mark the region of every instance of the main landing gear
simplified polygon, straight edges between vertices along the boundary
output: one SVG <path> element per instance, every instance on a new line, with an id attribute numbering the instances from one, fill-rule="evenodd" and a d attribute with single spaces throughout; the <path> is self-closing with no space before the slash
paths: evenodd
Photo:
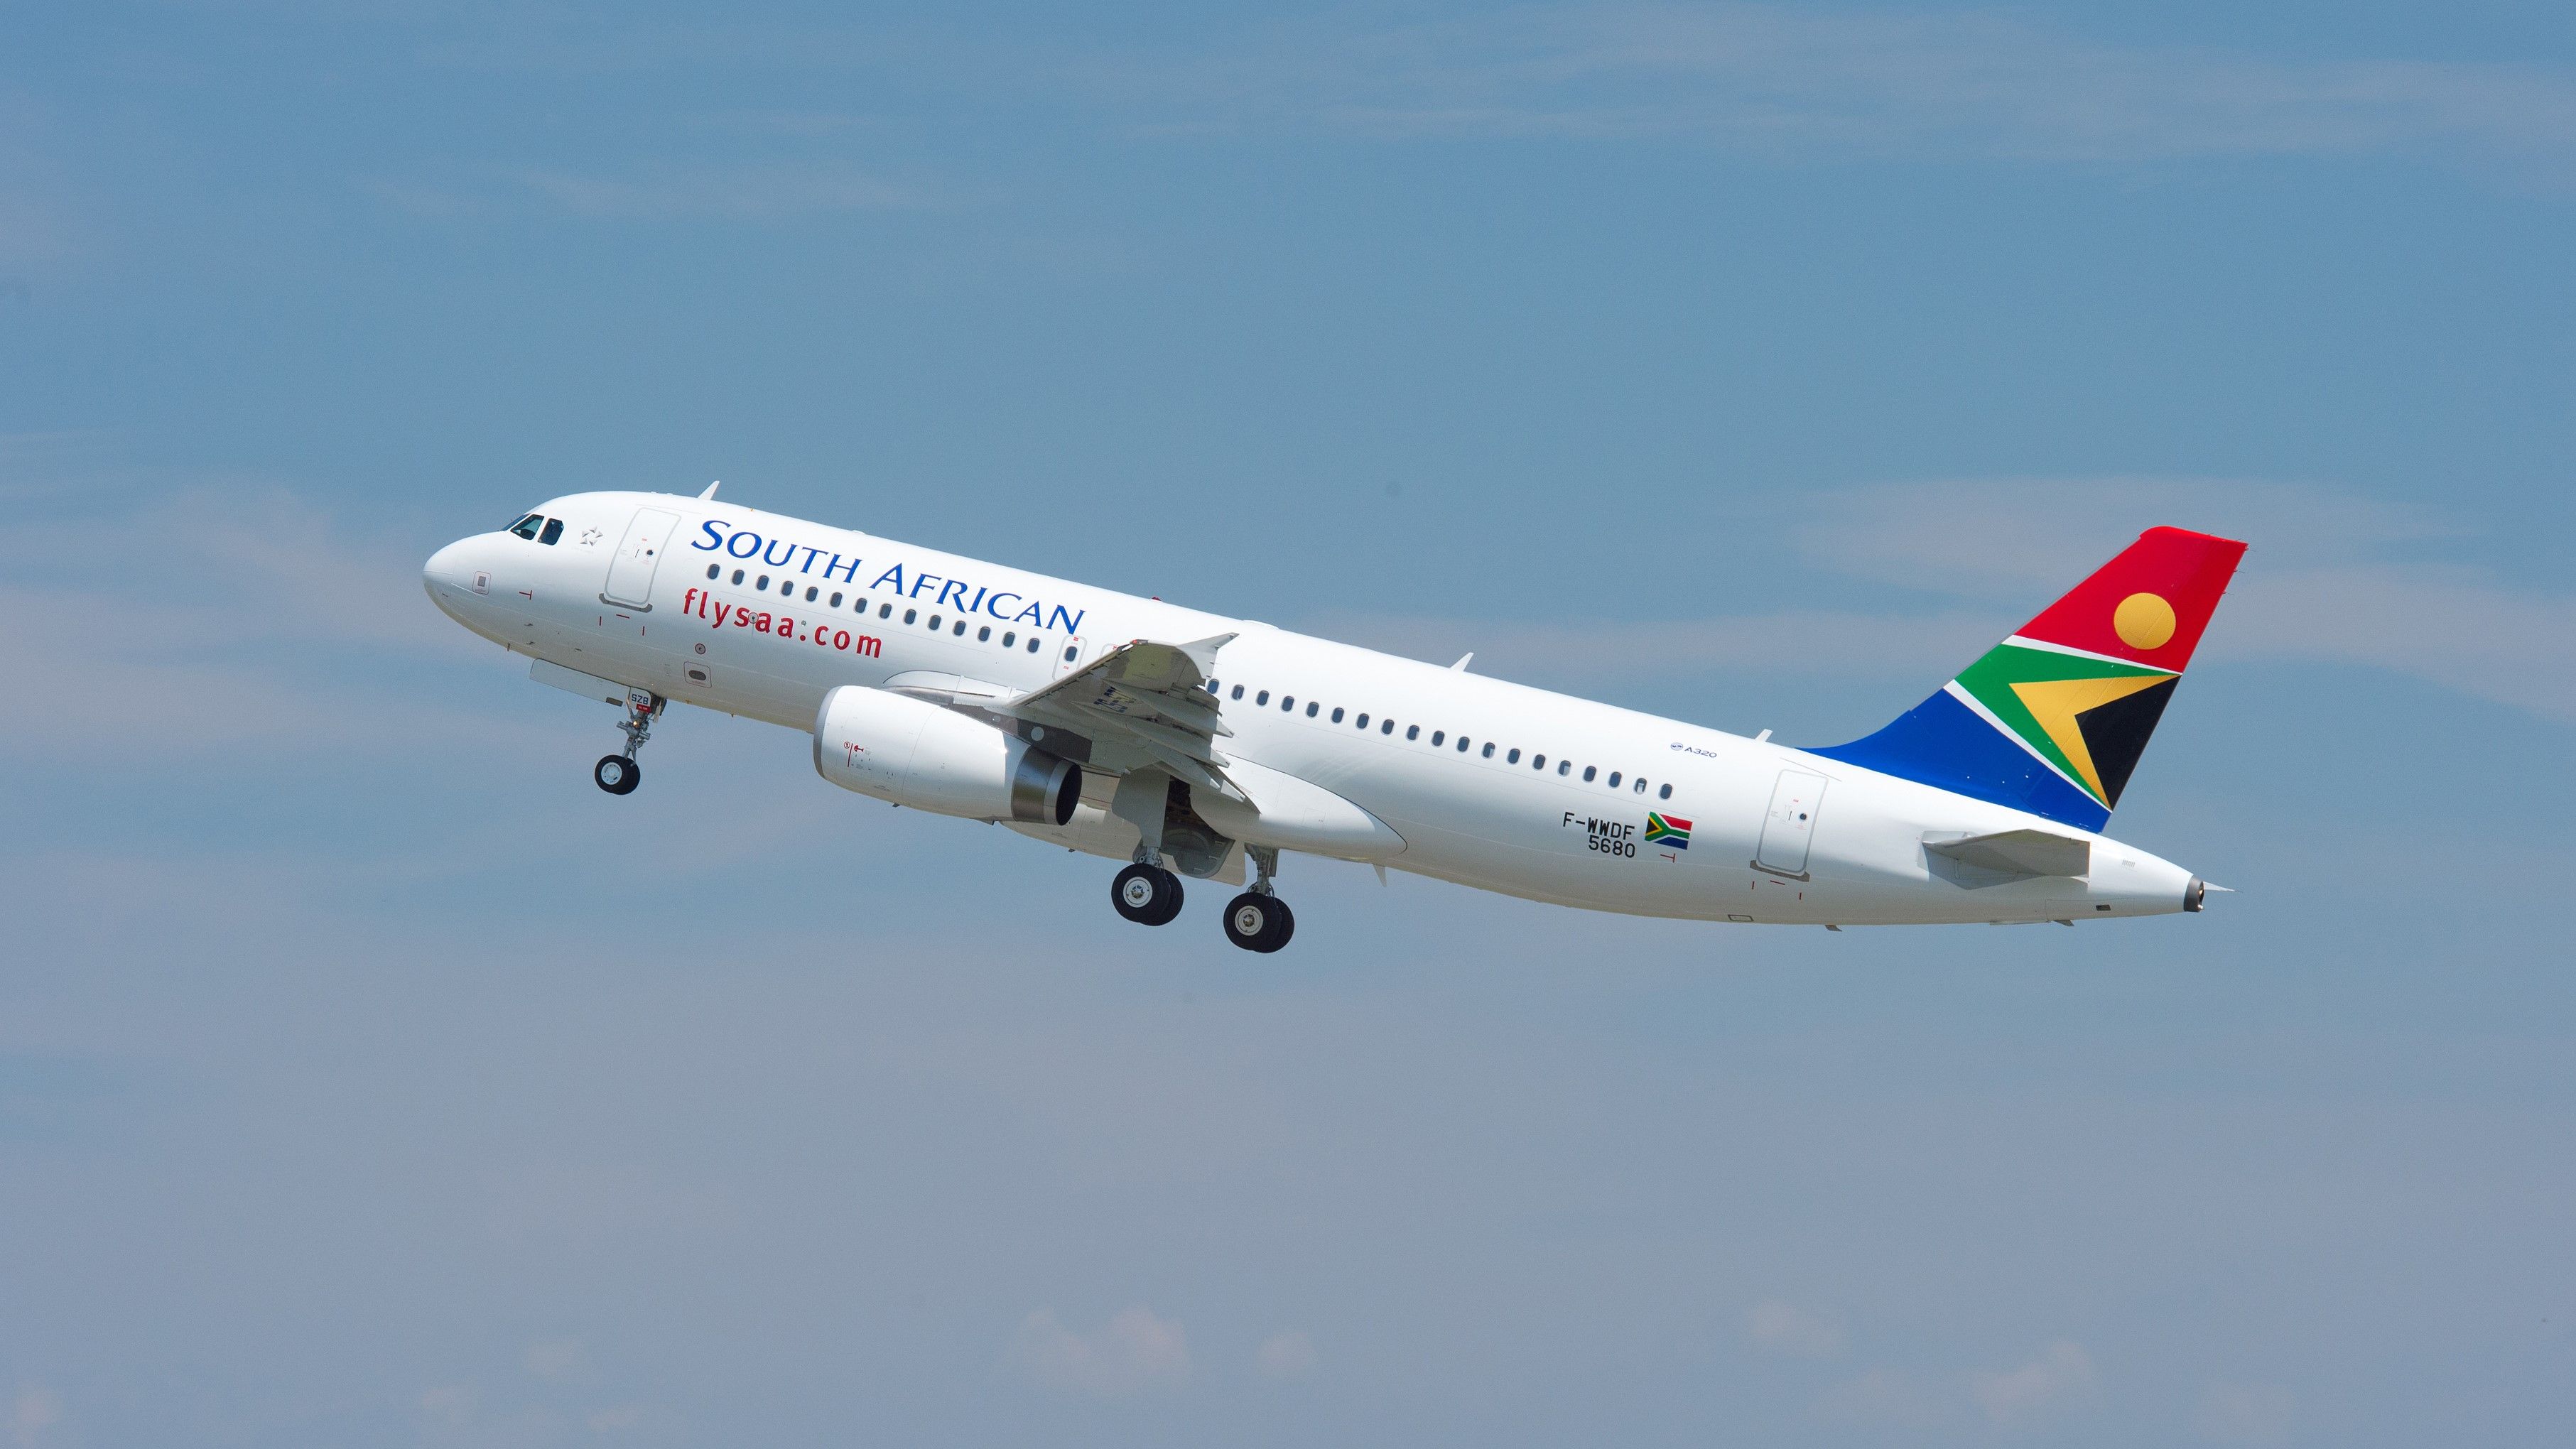
<path id="1" fill-rule="evenodd" d="M 623 753 L 602 756 L 594 765 L 594 781 L 603 791 L 620 796 L 632 793 L 640 785 L 641 773 L 637 757 L 649 736 L 652 722 L 664 708 L 666 701 L 646 691 L 630 689 L 624 719 L 619 727 L 628 739 Z"/>
<path id="2" fill-rule="evenodd" d="M 1112 897 L 1115 910 L 1129 921 L 1152 926 L 1167 924 L 1177 916 L 1183 904 L 1183 892 L 1179 877 L 1161 865 L 1146 861 L 1139 861 L 1123 869 L 1113 880 Z"/>
<path id="3" fill-rule="evenodd" d="M 1277 869 L 1277 851 L 1270 848 L 1254 847 L 1247 850 L 1256 868 L 1256 878 L 1251 887 L 1228 904 L 1222 924 L 1228 941 L 1241 948 L 1265 954 L 1279 950 L 1287 944 L 1294 932 L 1294 916 L 1287 904 L 1276 897 L 1272 881 Z"/>

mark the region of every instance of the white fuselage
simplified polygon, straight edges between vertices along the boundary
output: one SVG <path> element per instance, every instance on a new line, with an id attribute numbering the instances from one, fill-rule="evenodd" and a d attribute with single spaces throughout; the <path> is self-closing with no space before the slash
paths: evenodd
<path id="1" fill-rule="evenodd" d="M 830 689 L 949 678 L 1029 692 L 1128 640 L 1191 641 L 1229 634 L 1214 668 L 1228 756 L 1323 787 L 1371 813 L 1399 838 L 1389 846 L 1329 852 L 1525 898 L 1630 914 L 1773 923 L 1850 924 L 2065 920 L 2181 912 L 2193 878 L 2180 867 L 2130 847 L 2022 812 L 1761 741 L 1418 661 L 716 501 L 643 493 L 588 493 L 550 501 L 542 511 L 567 525 L 555 545 L 498 532 L 459 541 L 431 559 L 426 584 L 440 608 L 477 633 L 534 658 L 686 703 L 808 731 Z M 2088 875 L 1978 881 L 1926 851 L 1926 842 L 2032 828 L 2093 841 Z M 640 507 L 667 511 L 679 520 L 655 555 L 614 560 Z M 1016 823 L 1022 833 L 1121 857 L 1089 806 L 1072 830 Z M 1649 810 L 1687 824 L 1687 845 L 1646 840 Z"/>

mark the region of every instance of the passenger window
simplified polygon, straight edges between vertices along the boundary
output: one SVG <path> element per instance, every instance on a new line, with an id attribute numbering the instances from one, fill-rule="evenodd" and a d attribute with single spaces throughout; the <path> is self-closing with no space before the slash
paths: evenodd
<path id="1" fill-rule="evenodd" d="M 967 622 L 963 620 L 957 620 L 954 624 L 952 632 L 956 636 L 962 638 L 966 632 Z"/>
<path id="2" fill-rule="evenodd" d="M 1266 706 L 1270 698 L 1270 691 L 1262 690 L 1256 695 L 1255 702 L 1257 706 Z"/>
<path id="3" fill-rule="evenodd" d="M 717 580 L 720 573 L 720 565 L 710 564 L 707 569 L 706 578 L 711 581 Z"/>
<path id="4" fill-rule="evenodd" d="M 1647 787 L 1647 782 L 1643 777 L 1639 777 L 1633 782 L 1632 791 L 1643 795 Z"/>
<path id="5" fill-rule="evenodd" d="M 1064 661 L 1070 663 L 1076 659 L 1078 652 L 1078 646 L 1068 645 L 1064 651 L 1063 656 Z"/>
<path id="6" fill-rule="evenodd" d="M 1282 706 L 1283 712 L 1288 712 L 1293 711 L 1295 700 L 1293 696 L 1282 696 Z"/>
<path id="7" fill-rule="evenodd" d="M 1240 700 L 1244 697 L 1245 691 L 1245 687 L 1240 685 L 1236 685 L 1232 689 L 1229 697 L 1234 700 Z"/>
<path id="8" fill-rule="evenodd" d="M 1445 740 L 1445 731 L 1435 730 L 1432 736 L 1431 743 L 1436 747 L 1442 745 Z"/>
<path id="9" fill-rule="evenodd" d="M 1381 722 L 1380 731 L 1382 735 L 1391 735 L 1393 731 L 1395 722 L 1390 719 Z"/>
<path id="10" fill-rule="evenodd" d="M 1355 718 L 1355 728 L 1364 731 L 1369 727 L 1370 717 L 1367 713 L 1361 713 Z"/>
<path id="11" fill-rule="evenodd" d="M 1320 705 L 1311 701 L 1306 705 L 1305 714 L 1309 719 L 1318 716 Z"/>
<path id="12" fill-rule="evenodd" d="M 1003 648 L 1008 649 L 1015 648 L 1017 644 L 1016 631 L 1006 631 L 1002 640 Z"/>
<path id="13" fill-rule="evenodd" d="M 1343 722 L 1345 710 L 1341 707 L 1337 707 L 1331 712 L 1330 722 L 1337 724 Z"/>
<path id="14" fill-rule="evenodd" d="M 1560 760 L 1556 771 L 1562 777 L 1568 775 L 1571 769 L 1571 762 L 1567 760 Z"/>
<path id="15" fill-rule="evenodd" d="M 1532 757 L 1533 769 L 1538 770 L 1544 770 L 1548 758 L 1543 754 L 1537 754 Z"/>
<path id="16" fill-rule="evenodd" d="M 732 571 L 730 582 L 737 586 L 743 583 L 745 578 L 745 571 L 738 568 Z"/>
<path id="17" fill-rule="evenodd" d="M 1613 771 L 1609 776 L 1607 783 L 1610 788 L 1617 788 L 1621 782 L 1621 772 Z"/>
<path id="18" fill-rule="evenodd" d="M 886 603 L 879 606 L 878 615 L 880 619 L 890 618 L 892 614 L 891 603 Z"/>
<path id="19" fill-rule="evenodd" d="M 550 546 L 558 543 L 563 531 L 562 520 L 549 518 L 546 522 L 543 531 L 538 540 L 541 544 Z"/>
<path id="20" fill-rule="evenodd" d="M 978 642 L 988 642 L 991 638 L 992 632 L 989 626 L 983 626 L 978 628 Z"/>
<path id="21" fill-rule="evenodd" d="M 836 609 L 842 605 L 844 595 L 836 591 L 829 597 L 828 606 Z"/>
<path id="22" fill-rule="evenodd" d="M 770 582 L 770 577 L 766 575 L 762 575 L 757 578 L 755 587 L 759 590 L 764 591 L 768 589 Z"/>
<path id="23" fill-rule="evenodd" d="M 909 625 L 915 623 L 918 617 L 918 610 L 908 609 L 904 612 L 903 623 Z"/>
<path id="24" fill-rule="evenodd" d="M 1587 783 L 1594 781 L 1597 772 L 1595 767 L 1588 766 L 1583 769 L 1582 780 Z"/>
<path id="25" fill-rule="evenodd" d="M 1672 797 L 1673 786 L 1668 783 L 1660 787 L 1658 794 L 1659 799 L 1668 800 Z"/>
<path id="26" fill-rule="evenodd" d="M 1468 750 L 1470 743 L 1469 737 L 1461 736 L 1457 739 L 1456 748 L 1459 752 L 1463 753 Z"/>
<path id="27" fill-rule="evenodd" d="M 1490 740 L 1482 748 L 1480 753 L 1483 758 L 1492 758 L 1496 751 L 1496 747 Z"/>
<path id="28" fill-rule="evenodd" d="M 543 515 L 532 513 L 525 516 L 512 526 L 507 531 L 525 539 L 533 540 L 537 535 L 543 523 Z"/>
<path id="29" fill-rule="evenodd" d="M 1038 637 L 1033 635 L 1026 643 L 1026 650 L 1033 654 L 1039 651 L 1041 641 Z"/>
<path id="30" fill-rule="evenodd" d="M 1520 762 L 1521 752 L 1517 747 L 1508 752 L 1506 759 L 1507 763 L 1516 765 Z"/>
<path id="31" fill-rule="evenodd" d="M 1418 740 L 1420 733 L 1420 728 L 1417 724 L 1406 727 L 1406 738 L 1410 741 Z"/>

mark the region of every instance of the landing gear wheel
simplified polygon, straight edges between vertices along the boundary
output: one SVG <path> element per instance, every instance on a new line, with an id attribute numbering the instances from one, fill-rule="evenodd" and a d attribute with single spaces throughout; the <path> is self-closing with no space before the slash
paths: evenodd
<path id="1" fill-rule="evenodd" d="M 1141 924 L 1157 926 L 1169 923 L 1181 911 L 1183 896 L 1181 882 L 1173 873 L 1158 866 L 1138 862 L 1122 870 L 1113 880 L 1112 896 L 1114 908 L 1126 919 Z"/>
<path id="2" fill-rule="evenodd" d="M 1273 896 L 1247 891 L 1234 898 L 1227 907 L 1223 923 L 1227 939 L 1237 947 L 1261 953 L 1275 952 L 1288 943 L 1294 928 L 1293 914 L 1285 903 Z"/>
<path id="3" fill-rule="evenodd" d="M 636 761 L 621 755 L 608 755 L 601 758 L 594 766 L 594 780 L 602 790 L 615 795 L 631 794 L 640 783 L 640 766 Z"/>

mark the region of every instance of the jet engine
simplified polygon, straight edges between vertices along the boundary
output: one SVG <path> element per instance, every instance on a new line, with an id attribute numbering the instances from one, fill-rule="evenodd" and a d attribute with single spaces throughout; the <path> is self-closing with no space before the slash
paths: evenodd
<path id="1" fill-rule="evenodd" d="M 819 775 L 843 788 L 912 808 L 968 818 L 1063 825 L 1071 819 L 1082 792 L 1080 767 L 978 720 L 922 700 L 870 687 L 842 686 L 829 691 L 819 710 L 814 730 L 814 759 Z"/>

